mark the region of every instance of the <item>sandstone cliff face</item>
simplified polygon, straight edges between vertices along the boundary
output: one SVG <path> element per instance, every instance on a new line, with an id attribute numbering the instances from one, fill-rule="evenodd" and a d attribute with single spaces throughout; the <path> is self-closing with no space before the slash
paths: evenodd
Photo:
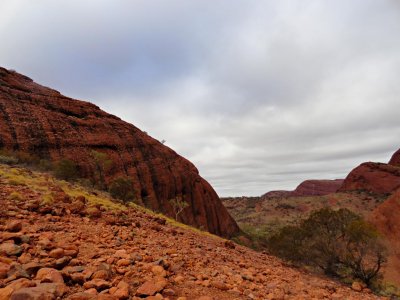
<path id="1" fill-rule="evenodd" d="M 342 186 L 338 191 L 342 192 L 360 190 L 362 190 L 378 194 L 389 194 L 397 190 L 400 186 L 400 168 L 388 164 L 367 162 L 368 163 L 364 163 L 352 170 L 346 178 Z"/>
<path id="2" fill-rule="evenodd" d="M 0 147 L 34 154 L 55 161 L 66 157 L 78 163 L 82 175 L 89 176 L 95 168 L 91 154 L 91 150 L 106 153 L 113 162 L 112 168 L 109 172 L 108 179 L 121 175 L 133 177 L 133 183 L 136 193 L 136 197 L 143 200 L 145 206 L 172 216 L 173 210 L 168 200 L 180 196 L 190 205 L 180 216 L 183 222 L 223 236 L 230 236 L 238 231 L 237 225 L 220 201 L 215 191 L 199 174 L 194 165 L 187 160 L 134 126 L 101 110 L 94 104 L 65 97 L 56 91 L 37 84 L 27 77 L 0 67 Z"/>
<path id="3" fill-rule="evenodd" d="M 392 165 L 400 167 L 400 149 L 396 151 L 391 158 L 391 160 L 389 162 L 390 165 Z"/>

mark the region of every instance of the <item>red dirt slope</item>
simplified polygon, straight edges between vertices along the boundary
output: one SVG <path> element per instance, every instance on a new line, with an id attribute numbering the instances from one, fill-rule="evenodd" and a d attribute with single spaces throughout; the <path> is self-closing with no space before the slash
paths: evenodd
<path id="1" fill-rule="evenodd" d="M 9 171 L 7 175 L 0 177 L 0 275 L 0 299 L 11 300 L 23 299 L 52 300 L 59 299 L 82 300 L 141 300 L 204 300 L 327 299 L 367 299 L 379 299 L 358 285 L 353 287 L 357 292 L 336 282 L 287 267 L 279 259 L 246 248 L 215 236 L 179 227 L 161 217 L 152 215 L 135 208 L 120 210 L 92 203 L 82 195 L 75 197 L 68 194 L 74 187 L 61 185 L 51 178 L 44 178 L 28 172 L 15 170 Z M 44 202 L 41 196 L 45 187 L 54 193 L 53 203 Z M 24 176 L 26 185 L 15 185 L 15 175 Z"/>

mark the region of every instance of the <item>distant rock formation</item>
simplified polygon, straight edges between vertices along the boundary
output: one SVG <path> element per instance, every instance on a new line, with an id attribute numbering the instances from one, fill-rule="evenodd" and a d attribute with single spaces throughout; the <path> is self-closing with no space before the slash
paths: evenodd
<path id="1" fill-rule="evenodd" d="M 355 191 L 359 190 L 366 191 L 377 194 L 389 194 L 400 188 L 400 168 L 392 165 L 381 163 L 366 162 L 352 170 L 346 178 L 342 186 L 339 190 L 341 192 Z"/>
<path id="2" fill-rule="evenodd" d="M 290 197 L 292 193 L 292 191 L 280 190 L 276 190 L 274 191 L 270 191 L 261 196 L 261 199 L 274 198 L 281 198 Z"/>
<path id="3" fill-rule="evenodd" d="M 321 196 L 329 194 L 334 193 L 340 188 L 344 180 L 342 179 L 337 179 L 333 180 L 307 180 L 298 185 L 294 191 L 286 191 L 282 190 L 276 191 L 272 191 L 268 192 L 261 197 L 262 199 L 273 198 L 301 197 L 302 196 Z"/>
<path id="4" fill-rule="evenodd" d="M 336 179 L 334 180 L 307 180 L 301 183 L 292 193 L 293 196 L 321 196 L 336 192 L 341 186 L 342 185 L 344 180 L 342 179 Z"/>
<path id="5" fill-rule="evenodd" d="M 95 168 L 91 154 L 93 150 L 107 154 L 113 163 L 106 180 L 120 176 L 130 176 L 135 190 L 135 197 L 142 200 L 145 206 L 173 217 L 173 208 L 169 200 L 179 196 L 190 205 L 180 215 L 183 222 L 223 236 L 231 236 L 240 229 L 222 204 L 216 193 L 207 181 L 202 178 L 194 165 L 190 162 L 134 126 L 101 110 L 94 104 L 65 97 L 58 92 L 35 83 L 30 78 L 0 67 L 0 147 L 17 151 L 27 152 L 54 161 L 66 158 L 75 161 L 78 165 L 83 176 L 88 177 L 92 174 Z"/>
<path id="6" fill-rule="evenodd" d="M 391 158 L 389 162 L 390 165 L 392 165 L 400 167 L 400 149 L 396 151 Z"/>

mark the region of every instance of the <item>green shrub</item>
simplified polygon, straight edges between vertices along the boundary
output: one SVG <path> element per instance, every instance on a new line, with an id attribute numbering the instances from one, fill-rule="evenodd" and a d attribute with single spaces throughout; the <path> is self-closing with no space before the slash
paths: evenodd
<path id="1" fill-rule="evenodd" d="M 132 179 L 128 177 L 120 177 L 113 180 L 110 184 L 109 189 L 110 195 L 114 198 L 119 199 L 125 202 L 133 201 L 135 197 L 133 185 L 132 187 Z"/>
<path id="2" fill-rule="evenodd" d="M 62 159 L 55 164 L 54 169 L 54 173 L 57 178 L 64 180 L 73 180 L 77 178 L 78 176 L 78 172 L 77 165 L 73 161 L 66 159 Z"/>
<path id="3" fill-rule="evenodd" d="M 299 226 L 287 226 L 283 228 L 269 239 L 268 247 L 271 253 L 298 264 L 312 266 L 321 269 L 328 275 L 343 278 L 350 276 L 353 279 L 359 279 L 369 286 L 378 278 L 382 265 L 386 259 L 384 246 L 380 241 L 378 233 L 374 227 L 366 222 L 359 216 L 347 209 L 342 209 L 335 211 L 329 208 L 326 208 L 312 212 L 308 219 L 301 222 Z"/>
<path id="4" fill-rule="evenodd" d="M 177 196 L 176 198 L 168 200 L 171 205 L 173 209 L 175 216 L 175 220 L 178 221 L 178 218 L 185 208 L 189 206 L 189 202 L 188 204 L 185 200 L 183 200 L 181 196 Z"/>
<path id="5" fill-rule="evenodd" d="M 107 184 L 105 179 L 108 172 L 111 170 L 113 162 L 109 158 L 109 157 L 106 153 L 100 152 L 94 150 L 90 152 L 93 160 L 94 166 L 93 182 L 101 189 L 106 190 L 107 190 Z"/>

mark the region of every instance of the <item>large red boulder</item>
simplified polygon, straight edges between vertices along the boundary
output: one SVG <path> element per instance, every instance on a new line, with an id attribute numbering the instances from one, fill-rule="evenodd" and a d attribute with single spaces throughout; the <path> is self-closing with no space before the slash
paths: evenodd
<path id="1" fill-rule="evenodd" d="M 201 176 L 193 164 L 172 150 L 134 126 L 101 110 L 94 104 L 65 97 L 58 92 L 35 83 L 30 78 L 0 67 L 0 147 L 12 150 L 30 153 L 42 158 L 56 161 L 65 158 L 72 160 L 79 166 L 81 176 L 90 177 L 96 169 L 91 151 L 106 153 L 113 163 L 106 177 L 108 181 L 118 176 L 128 176 L 132 178 L 136 198 L 142 200 L 145 206 L 173 217 L 173 208 L 169 200 L 178 197 L 182 198 L 190 205 L 179 215 L 183 222 L 223 236 L 231 236 L 239 230 L 237 225 L 225 208 L 214 190 Z"/>

